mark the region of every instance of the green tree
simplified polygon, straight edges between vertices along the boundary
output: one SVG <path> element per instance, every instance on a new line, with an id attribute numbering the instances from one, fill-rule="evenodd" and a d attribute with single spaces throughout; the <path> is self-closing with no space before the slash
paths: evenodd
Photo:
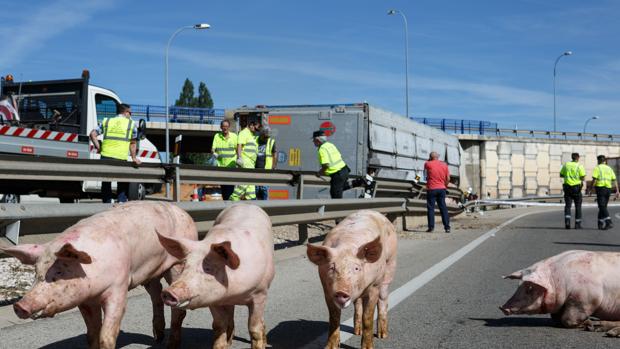
<path id="1" fill-rule="evenodd" d="M 194 92 L 194 86 L 192 82 L 187 78 L 186 78 L 179 97 L 175 102 L 175 106 L 186 107 L 190 107 L 194 106 L 194 99 L 195 101 Z"/>
<path id="2" fill-rule="evenodd" d="M 195 107 L 208 108 L 213 108 L 213 101 L 210 92 L 205 83 L 201 81 L 199 85 L 198 92 L 198 96 L 196 100 L 195 101 Z"/>

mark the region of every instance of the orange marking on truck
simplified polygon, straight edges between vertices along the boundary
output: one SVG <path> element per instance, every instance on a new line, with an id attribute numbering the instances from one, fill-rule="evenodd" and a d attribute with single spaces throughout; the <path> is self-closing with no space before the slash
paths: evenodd
<path id="1" fill-rule="evenodd" d="M 283 190 L 269 189 L 269 199 L 280 200 L 288 200 L 289 198 L 289 191 L 287 190 Z"/>
<path id="2" fill-rule="evenodd" d="M 291 122 L 291 116 L 289 115 L 272 115 L 268 116 L 268 123 L 271 125 L 289 125 Z"/>

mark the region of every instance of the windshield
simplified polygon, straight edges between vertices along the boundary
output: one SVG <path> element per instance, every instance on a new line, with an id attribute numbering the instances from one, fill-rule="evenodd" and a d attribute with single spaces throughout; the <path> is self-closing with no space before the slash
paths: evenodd
<path id="1" fill-rule="evenodd" d="M 80 98 L 76 92 L 59 92 L 57 93 L 23 94 L 16 96 L 18 101 L 18 110 L 22 126 L 27 127 L 44 129 L 67 132 L 79 133 L 80 119 Z"/>

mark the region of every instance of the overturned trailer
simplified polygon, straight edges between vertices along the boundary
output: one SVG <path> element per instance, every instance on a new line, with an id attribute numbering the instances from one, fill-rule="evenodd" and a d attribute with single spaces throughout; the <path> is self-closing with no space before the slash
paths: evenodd
<path id="1" fill-rule="evenodd" d="M 431 151 L 439 152 L 439 158 L 448 164 L 453 182 L 459 183 L 460 148 L 458 139 L 441 131 L 419 123 L 395 113 L 375 107 L 367 103 L 352 104 L 259 106 L 254 108 L 243 107 L 229 111 L 228 114 L 239 122 L 257 121 L 264 126 L 269 126 L 276 140 L 278 169 L 313 171 L 319 168 L 316 149 L 311 140 L 312 132 L 321 129 L 327 134 L 328 140 L 337 146 L 351 171 L 351 175 L 363 176 L 368 173 L 375 172 L 376 177 L 407 180 L 415 180 L 417 176 L 424 182 L 424 163 L 429 157 Z M 295 197 L 292 189 L 272 187 L 270 191 L 270 199 L 286 199 Z M 324 188 L 304 192 L 304 198 L 329 198 L 329 190 Z M 359 196 L 359 192 L 347 192 L 348 197 Z"/>

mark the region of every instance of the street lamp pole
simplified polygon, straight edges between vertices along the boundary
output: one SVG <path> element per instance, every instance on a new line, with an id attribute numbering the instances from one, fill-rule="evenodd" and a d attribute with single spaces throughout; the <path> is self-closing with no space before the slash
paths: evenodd
<path id="1" fill-rule="evenodd" d="M 408 71 L 408 24 L 406 16 L 399 10 L 395 10 L 393 9 L 388 11 L 388 15 L 400 14 L 404 20 L 405 38 L 405 76 L 406 84 L 405 88 L 406 92 L 406 116 L 409 117 L 409 94 Z"/>
<path id="2" fill-rule="evenodd" d="M 582 136 L 582 140 L 585 136 L 586 130 L 587 124 L 588 126 L 589 121 L 599 119 L 599 116 L 594 116 L 590 118 L 584 123 L 584 124 Z"/>
<path id="3" fill-rule="evenodd" d="M 557 132 L 556 113 L 556 75 L 557 65 L 559 61 L 563 56 L 567 56 L 572 55 L 572 51 L 565 51 L 563 54 L 558 57 L 555 61 L 553 73 L 553 91 L 554 105 L 554 132 Z"/>
<path id="4" fill-rule="evenodd" d="M 169 39 L 166 47 L 165 54 L 165 108 L 166 112 L 165 123 L 165 148 L 167 160 L 168 163 L 171 163 L 170 153 L 169 138 L 169 127 L 168 123 L 169 119 L 168 83 L 169 71 L 169 49 L 174 38 L 182 31 L 188 29 L 197 29 L 197 30 L 210 28 L 210 24 L 203 23 L 189 26 L 184 26 L 176 30 Z M 166 192 L 169 193 L 169 190 Z"/>

